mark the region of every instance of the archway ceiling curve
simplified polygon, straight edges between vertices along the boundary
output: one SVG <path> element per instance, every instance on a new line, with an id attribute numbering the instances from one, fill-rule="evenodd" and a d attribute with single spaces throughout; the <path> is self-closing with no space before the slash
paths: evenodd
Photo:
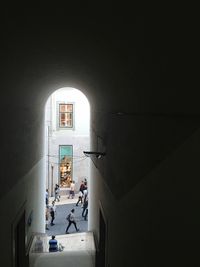
<path id="1" fill-rule="evenodd" d="M 122 190 L 124 194 L 162 160 L 168 155 L 199 127 L 199 116 L 200 110 L 198 93 L 199 89 L 194 83 L 190 59 L 193 52 L 191 48 L 190 58 L 185 57 L 185 48 L 184 43 L 187 29 L 192 32 L 191 28 L 185 27 L 184 22 L 177 23 L 175 18 L 161 17 L 132 16 L 126 18 L 110 16 L 109 20 L 105 18 L 98 20 L 81 16 L 70 16 L 64 12 L 42 12 L 38 15 L 34 9 L 27 12 L 22 13 L 9 10 L 1 26 L 3 27 L 1 49 L 1 97 L 0 101 L 3 115 L 11 105 L 13 113 L 18 108 L 11 126 L 9 121 L 3 117 L 2 124 L 6 128 L 3 138 L 8 139 L 13 145 L 17 143 L 20 148 L 9 160 L 15 160 L 18 177 L 22 175 L 25 170 L 19 167 L 23 161 L 27 162 L 26 171 L 30 168 L 42 152 L 39 144 L 43 129 L 38 130 L 42 120 L 40 116 L 47 98 L 52 92 L 64 86 L 73 86 L 81 90 L 87 96 L 95 111 L 101 111 L 95 118 L 95 130 L 98 135 L 105 137 L 108 153 L 107 157 L 109 166 L 100 166 L 101 170 L 105 168 L 105 180 L 116 196 L 120 195 L 118 183 L 121 179 L 116 171 L 115 166 L 120 166 L 120 156 L 117 152 L 118 146 L 126 148 L 126 155 L 132 157 L 132 148 L 138 164 L 133 165 L 131 160 L 124 162 L 126 170 L 123 177 L 128 177 L 133 170 L 135 174 L 134 179 L 129 179 L 129 184 Z M 32 142 L 31 146 L 39 149 L 28 158 L 24 156 L 29 154 L 30 139 Z M 24 123 L 28 124 L 29 134 L 24 135 Z M 118 134 L 119 122 L 126 128 Z M 7 150 L 7 144 L 3 143 L 2 156 Z M 25 112 L 28 113 L 26 123 L 22 119 Z M 122 117 L 115 116 L 118 112 L 125 112 Z M 2 173 L 2 177 L 6 178 L 7 173 Z M 8 127 L 12 127 L 12 131 L 7 131 Z M 36 128 L 38 135 L 33 135 Z M 110 111 L 110 116 L 105 116 Z M 164 121 L 162 115 L 166 115 Z M 20 155 L 22 150 L 24 155 Z M 113 175 L 113 180 L 109 179 Z"/>
<path id="2" fill-rule="evenodd" d="M 98 110 L 102 109 L 114 111 L 119 111 L 119 105 L 122 111 L 129 112 L 162 112 L 166 113 L 181 112 L 199 112 L 198 100 L 192 96 L 197 93 L 196 87 L 192 87 L 188 75 L 182 75 L 186 72 L 183 66 L 182 49 L 180 45 L 181 30 L 177 36 L 176 18 L 171 17 L 170 25 L 165 16 L 158 18 L 143 16 L 121 17 L 113 16 L 101 18 L 95 18 L 95 14 L 89 17 L 79 14 L 66 16 L 65 12 L 58 8 L 54 10 L 38 10 L 24 9 L 20 12 L 9 11 L 4 22 L 5 30 L 2 37 L 4 39 L 2 61 L 2 90 L 10 91 L 10 101 L 21 103 L 25 101 L 26 105 L 42 105 L 48 95 L 58 87 L 66 85 L 80 87 Z M 189 84 L 192 94 L 185 89 Z"/>

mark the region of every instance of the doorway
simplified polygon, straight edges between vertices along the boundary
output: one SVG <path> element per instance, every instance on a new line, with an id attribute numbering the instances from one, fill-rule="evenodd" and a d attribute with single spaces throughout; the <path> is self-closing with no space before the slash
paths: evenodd
<path id="1" fill-rule="evenodd" d="M 99 240 L 97 253 L 96 258 L 96 267 L 106 267 L 107 261 L 106 257 L 107 245 L 107 228 L 106 219 L 101 206 L 100 205 L 99 212 Z"/>
<path id="2" fill-rule="evenodd" d="M 19 215 L 16 219 L 13 225 L 13 267 L 27 267 L 28 265 L 28 255 L 26 255 L 26 229 L 25 214 L 25 210 L 23 210 Z"/>
<path id="3" fill-rule="evenodd" d="M 73 172 L 72 174 L 73 166 L 73 146 L 71 145 L 59 145 L 59 160 L 60 164 L 59 169 L 59 180 L 58 182 L 62 188 L 65 187 L 69 188 L 71 180 L 73 180 Z"/>

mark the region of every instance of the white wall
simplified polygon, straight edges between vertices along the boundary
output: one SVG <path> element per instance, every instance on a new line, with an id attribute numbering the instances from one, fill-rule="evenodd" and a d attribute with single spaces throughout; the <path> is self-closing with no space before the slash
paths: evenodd
<path id="1" fill-rule="evenodd" d="M 73 88 L 67 87 L 66 88 L 62 88 L 55 91 L 52 95 L 52 113 L 53 131 L 56 131 L 56 102 L 74 103 L 75 105 L 75 111 L 74 109 L 75 115 L 75 130 L 65 129 L 59 129 L 60 132 L 65 132 L 65 135 L 73 135 L 77 136 L 81 135 L 82 136 L 86 135 L 87 136 L 89 135 L 90 115 L 90 108 L 89 103 L 87 99 L 83 93 L 79 90 Z"/>

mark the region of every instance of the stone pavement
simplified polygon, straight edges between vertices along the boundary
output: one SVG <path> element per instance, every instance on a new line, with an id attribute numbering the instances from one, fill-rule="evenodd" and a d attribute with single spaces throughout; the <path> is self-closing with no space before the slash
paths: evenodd
<path id="1" fill-rule="evenodd" d="M 78 201 L 78 196 L 76 195 L 74 199 L 68 199 L 66 195 L 65 196 L 61 196 L 60 201 L 61 202 L 56 201 L 56 213 L 54 223 L 56 224 L 52 226 L 50 224 L 49 226 L 49 230 L 46 230 L 46 234 L 49 236 L 54 235 L 61 235 L 65 234 L 65 231 L 68 224 L 68 220 L 67 222 L 66 217 L 73 207 L 75 210 L 75 216 L 77 224 L 77 226 L 80 230 L 79 233 L 88 231 L 88 222 L 83 219 L 82 214 L 82 208 L 80 202 L 78 208 L 76 205 L 77 199 Z M 76 231 L 74 225 L 72 224 L 69 229 L 68 231 L 71 235 L 71 233 L 76 233 Z M 51 206 L 52 200 L 55 198 L 51 197 L 49 199 L 49 203 Z"/>

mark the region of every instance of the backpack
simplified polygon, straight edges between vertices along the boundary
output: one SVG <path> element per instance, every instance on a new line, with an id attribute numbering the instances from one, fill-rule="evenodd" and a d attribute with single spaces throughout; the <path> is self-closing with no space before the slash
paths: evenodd
<path id="1" fill-rule="evenodd" d="M 66 218 L 67 221 L 70 221 L 71 214 L 69 213 Z"/>

